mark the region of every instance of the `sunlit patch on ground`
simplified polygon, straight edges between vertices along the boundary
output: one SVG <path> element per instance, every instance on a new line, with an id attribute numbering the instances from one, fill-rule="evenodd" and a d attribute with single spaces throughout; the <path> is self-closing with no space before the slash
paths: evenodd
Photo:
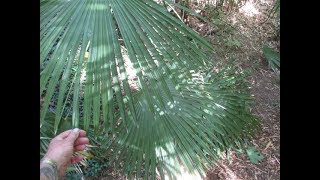
<path id="1" fill-rule="evenodd" d="M 260 14 L 256 7 L 255 6 L 254 2 L 251 0 L 252 1 L 247 1 L 244 6 L 242 6 L 239 10 L 240 13 L 242 13 L 247 16 L 252 17 L 256 15 L 259 15 Z"/>
<path id="2" fill-rule="evenodd" d="M 181 166 L 180 168 L 181 174 L 177 174 L 176 177 L 177 180 L 203 180 L 203 178 L 201 178 L 201 177 L 198 173 L 194 173 L 194 174 L 188 172 Z M 166 179 L 170 179 L 168 178 L 166 177 Z"/>

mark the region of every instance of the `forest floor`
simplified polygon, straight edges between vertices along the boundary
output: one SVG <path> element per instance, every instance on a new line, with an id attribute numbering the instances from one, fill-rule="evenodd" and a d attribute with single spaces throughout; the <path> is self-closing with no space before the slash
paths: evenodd
<path id="1" fill-rule="evenodd" d="M 275 32 L 279 29 L 280 21 L 275 18 L 268 18 L 268 13 L 271 9 L 274 2 L 273 0 L 268 0 L 264 1 L 248 1 L 238 12 L 224 13 L 224 19 L 239 30 L 232 35 L 228 34 L 228 36 L 222 34 L 217 38 L 216 34 L 209 34 L 208 37 L 212 40 L 213 44 L 218 50 L 218 56 L 213 56 L 220 61 L 227 61 L 231 58 L 234 59 L 236 65 L 241 69 L 250 69 L 250 75 L 247 80 L 250 84 L 250 91 L 255 100 L 251 110 L 253 114 L 261 120 L 262 124 L 262 129 L 250 142 L 265 158 L 258 164 L 254 164 L 250 162 L 246 154 L 239 154 L 232 150 L 229 158 L 224 158 L 221 160 L 207 172 L 206 180 L 219 180 L 217 179 L 230 180 L 242 179 L 249 180 L 262 180 L 280 179 L 280 69 L 277 73 L 270 69 L 264 56 L 262 50 L 262 46 L 266 44 L 280 52 L 280 36 Z M 223 42 L 218 42 L 223 38 Z M 226 47 L 226 43 L 230 45 Z"/>

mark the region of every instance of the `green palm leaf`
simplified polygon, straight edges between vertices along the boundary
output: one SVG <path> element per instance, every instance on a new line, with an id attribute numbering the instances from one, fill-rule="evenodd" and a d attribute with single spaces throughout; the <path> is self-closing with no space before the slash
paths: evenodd
<path id="1" fill-rule="evenodd" d="M 63 118 L 68 116 L 71 111 L 72 126 L 83 128 L 87 130 L 93 128 L 96 133 L 104 131 L 107 137 L 107 143 L 100 147 L 111 152 L 110 163 L 114 163 L 116 169 L 121 168 L 123 173 L 138 178 L 155 179 L 157 171 L 161 177 L 165 175 L 172 176 L 179 171 L 176 164 L 182 164 L 190 171 L 196 170 L 203 172 L 217 156 L 217 152 L 224 149 L 235 141 L 252 133 L 257 121 L 247 113 L 245 105 L 248 100 L 248 95 L 238 94 L 223 85 L 229 83 L 221 79 L 217 81 L 213 78 L 209 80 L 194 79 L 194 73 L 200 69 L 204 69 L 211 64 L 204 53 L 207 50 L 212 51 L 211 45 L 191 29 L 173 16 L 162 6 L 150 0 L 42 0 L 40 4 L 40 95 L 45 99 L 40 111 L 41 130 L 45 128 L 49 108 L 53 108 L 55 113 L 53 128 L 53 134 L 58 132 Z M 137 78 L 133 81 L 138 85 L 137 89 L 132 89 L 132 74 Z M 132 73 L 127 64 L 132 64 Z"/>
<path id="2" fill-rule="evenodd" d="M 263 52 L 265 56 L 265 58 L 266 58 L 270 68 L 274 71 L 279 70 L 280 68 L 280 54 L 278 53 L 273 49 L 266 45 L 264 45 L 263 48 Z"/>

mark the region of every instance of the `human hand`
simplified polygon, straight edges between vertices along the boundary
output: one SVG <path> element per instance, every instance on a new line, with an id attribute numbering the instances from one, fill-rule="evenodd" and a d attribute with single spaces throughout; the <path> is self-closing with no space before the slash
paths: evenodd
<path id="1" fill-rule="evenodd" d="M 86 146 L 89 142 L 89 140 L 86 136 L 86 131 L 76 128 L 72 130 L 68 130 L 56 136 L 56 137 L 52 139 L 48 147 L 48 149 L 44 157 L 44 158 L 48 158 L 56 162 L 58 171 L 60 177 L 64 176 L 68 167 L 69 166 L 78 162 L 82 160 L 83 156 L 79 155 L 79 156 L 72 157 L 73 153 L 75 152 L 84 150 Z"/>

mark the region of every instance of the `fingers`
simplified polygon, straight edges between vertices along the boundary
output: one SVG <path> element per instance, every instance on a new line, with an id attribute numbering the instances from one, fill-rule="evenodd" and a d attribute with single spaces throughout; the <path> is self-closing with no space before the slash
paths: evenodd
<path id="1" fill-rule="evenodd" d="M 77 128 L 76 128 L 71 131 L 66 139 L 67 141 L 73 144 L 79 136 L 80 130 Z"/>
<path id="2" fill-rule="evenodd" d="M 72 130 L 68 130 L 66 131 L 65 131 L 56 136 L 55 138 L 60 139 L 64 139 L 69 136 L 69 135 Z"/>
<path id="3" fill-rule="evenodd" d="M 86 131 L 82 130 L 80 130 L 79 135 L 79 137 L 85 137 L 86 135 Z"/>
<path id="4" fill-rule="evenodd" d="M 83 156 L 81 155 L 76 156 L 71 158 L 71 163 L 73 164 L 77 163 L 83 159 Z"/>
<path id="5" fill-rule="evenodd" d="M 75 141 L 74 146 L 83 145 L 84 144 L 88 144 L 89 143 L 89 139 L 85 137 L 77 137 L 79 138 Z"/>
<path id="6" fill-rule="evenodd" d="M 73 129 L 69 130 L 63 132 L 56 136 L 57 139 L 63 139 L 67 138 L 72 130 Z M 86 131 L 82 130 L 80 130 L 79 135 L 79 137 L 85 137 L 86 135 Z"/>
<path id="7" fill-rule="evenodd" d="M 74 147 L 74 152 L 81 151 L 83 151 L 86 147 L 86 145 L 82 144 L 83 145 L 78 145 Z"/>

